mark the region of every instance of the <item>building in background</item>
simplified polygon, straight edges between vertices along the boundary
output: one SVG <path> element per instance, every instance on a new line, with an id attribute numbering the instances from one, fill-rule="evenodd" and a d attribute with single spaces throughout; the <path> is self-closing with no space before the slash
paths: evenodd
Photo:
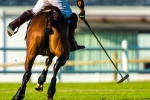
<path id="1" fill-rule="evenodd" d="M 150 4 L 150 0 L 85 0 L 85 4 L 88 6 L 149 6 Z M 37 0 L 0 0 L 1 4 L 0 2 L 0 6 L 32 6 L 36 4 Z M 76 0 L 66 0 L 70 3 L 69 4 L 73 6 L 76 5 Z"/>

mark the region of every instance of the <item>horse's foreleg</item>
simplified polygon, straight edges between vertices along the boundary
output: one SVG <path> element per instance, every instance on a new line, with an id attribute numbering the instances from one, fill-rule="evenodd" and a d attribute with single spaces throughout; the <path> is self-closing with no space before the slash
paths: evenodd
<path id="1" fill-rule="evenodd" d="M 48 71 L 48 69 L 50 65 L 52 62 L 53 57 L 48 57 L 45 62 L 45 66 L 46 66 L 44 70 L 43 68 L 43 71 L 39 77 L 38 80 L 38 82 L 35 88 L 36 90 L 41 92 L 42 90 L 43 92 L 43 85 L 46 80 L 47 75 Z"/>
<path id="2" fill-rule="evenodd" d="M 65 64 L 67 60 L 65 56 L 62 56 L 58 58 L 54 66 L 54 73 L 52 78 L 51 81 L 50 85 L 47 92 L 48 97 L 47 95 L 47 100 L 53 100 L 53 97 L 56 91 L 56 79 L 57 81 L 56 77 L 58 70 L 59 72 L 60 67 L 64 65 Z"/>

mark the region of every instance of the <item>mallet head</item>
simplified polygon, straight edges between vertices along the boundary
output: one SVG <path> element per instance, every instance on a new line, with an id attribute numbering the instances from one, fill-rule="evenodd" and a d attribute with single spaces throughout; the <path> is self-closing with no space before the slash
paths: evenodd
<path id="1" fill-rule="evenodd" d="M 127 75 L 117 82 L 119 85 L 121 83 L 129 77 L 128 73 Z"/>

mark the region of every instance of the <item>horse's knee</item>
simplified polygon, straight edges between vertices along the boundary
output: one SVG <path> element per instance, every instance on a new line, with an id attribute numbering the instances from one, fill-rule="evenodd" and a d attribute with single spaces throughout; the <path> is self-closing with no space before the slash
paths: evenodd
<path id="1" fill-rule="evenodd" d="M 54 72 L 53 77 L 56 77 L 57 73 L 61 66 L 62 66 L 66 63 L 67 59 L 68 58 L 64 58 L 63 60 L 63 57 L 59 57 L 56 61 L 56 63 L 54 65 Z M 65 61 L 65 59 L 66 59 L 66 60 Z"/>
<path id="2" fill-rule="evenodd" d="M 25 69 L 26 71 L 29 70 L 31 71 L 34 61 L 36 57 L 35 55 L 33 56 L 26 55 L 25 65 Z"/>
<path id="3" fill-rule="evenodd" d="M 60 66 L 63 66 L 66 62 L 67 61 L 69 56 L 68 56 L 64 54 L 62 55 L 57 59 L 59 62 Z"/>
<path id="4" fill-rule="evenodd" d="M 61 66 L 62 66 L 66 63 L 67 59 L 68 58 L 59 57 L 56 61 L 55 66 L 54 64 L 55 70 L 57 70 L 58 71 Z"/>

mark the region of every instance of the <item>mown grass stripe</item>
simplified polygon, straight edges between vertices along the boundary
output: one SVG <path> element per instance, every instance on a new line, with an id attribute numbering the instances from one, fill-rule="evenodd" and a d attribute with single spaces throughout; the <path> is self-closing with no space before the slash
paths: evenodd
<path id="1" fill-rule="evenodd" d="M 57 89 L 56 93 L 54 97 L 54 100 L 150 100 L 150 94 L 149 96 L 150 90 L 150 82 L 130 82 L 128 83 L 119 84 L 115 83 L 57 83 Z M 35 87 L 36 83 L 29 83 L 27 84 L 26 95 L 24 99 L 25 100 L 45 100 L 45 99 L 47 96 L 47 90 L 49 86 L 49 83 L 45 83 L 43 92 L 39 92 L 35 91 Z M 11 100 L 11 99 L 14 95 L 19 87 L 20 87 L 21 83 L 0 83 L 0 100 Z"/>

